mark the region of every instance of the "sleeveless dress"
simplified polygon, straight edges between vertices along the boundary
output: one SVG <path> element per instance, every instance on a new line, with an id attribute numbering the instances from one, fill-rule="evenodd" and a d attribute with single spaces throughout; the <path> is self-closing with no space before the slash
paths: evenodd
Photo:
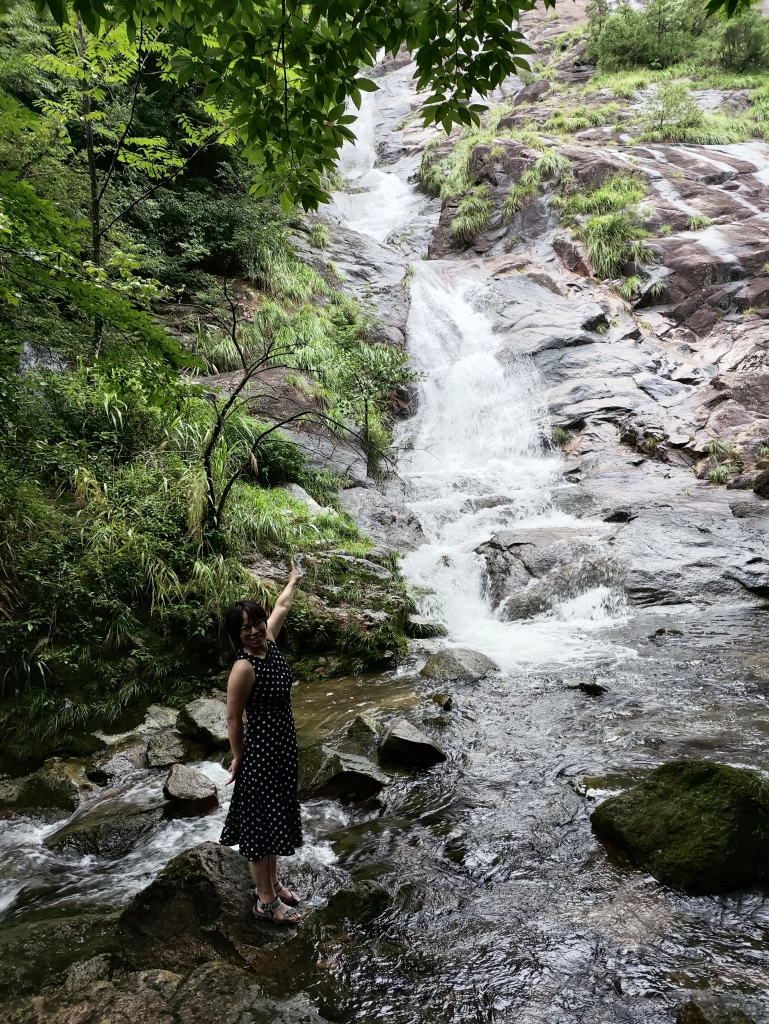
<path id="1" fill-rule="evenodd" d="M 263 660 L 240 649 L 235 660 L 248 660 L 254 669 L 255 681 L 246 705 L 247 723 L 243 747 L 243 760 L 235 782 L 233 795 L 220 840 L 223 845 L 239 845 L 239 852 L 253 862 L 267 855 L 290 856 L 303 842 L 298 795 L 298 760 L 295 727 L 291 707 L 292 672 L 274 642 L 268 639 L 268 652 Z"/>

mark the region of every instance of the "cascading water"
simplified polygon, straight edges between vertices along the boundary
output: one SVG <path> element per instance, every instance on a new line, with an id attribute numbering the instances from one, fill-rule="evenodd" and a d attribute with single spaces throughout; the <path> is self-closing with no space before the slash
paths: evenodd
<path id="1" fill-rule="evenodd" d="M 502 528 L 576 525 L 572 518 L 551 508 L 549 493 L 560 473 L 560 458 L 548 447 L 549 419 L 536 369 L 526 358 L 506 366 L 496 357 L 504 342 L 484 312 L 488 289 L 482 278 L 463 277 L 464 264 L 418 260 L 412 265 L 408 284 L 411 294 L 408 336 L 409 361 L 421 380 L 418 412 L 396 433 L 400 475 L 406 486 L 407 502 L 419 517 L 428 542 L 402 561 L 421 611 L 447 627 L 451 642 L 479 649 L 502 665 L 559 660 L 599 653 L 604 648 L 591 632 L 624 617 L 622 597 L 603 586 L 557 607 L 552 614 L 527 625 L 497 620 L 483 592 L 482 560 L 473 550 Z M 334 193 L 335 212 L 347 228 L 380 241 L 399 238 L 425 203 L 425 197 L 407 179 L 414 166 L 409 158 L 387 169 L 375 168 L 376 97 L 367 93 L 355 126 L 357 143 L 344 146 L 339 170 L 357 184 L 353 192 Z"/>

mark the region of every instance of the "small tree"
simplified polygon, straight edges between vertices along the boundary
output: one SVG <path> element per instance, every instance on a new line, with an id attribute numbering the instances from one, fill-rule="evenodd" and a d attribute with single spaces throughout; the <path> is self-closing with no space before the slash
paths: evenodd
<path id="1" fill-rule="evenodd" d="M 160 29 L 146 33 L 142 24 L 132 39 L 125 26 L 103 28 L 94 34 L 87 32 L 78 14 L 58 33 L 55 53 L 40 58 L 40 67 L 54 74 L 60 87 L 56 95 L 40 104 L 46 117 L 59 123 L 63 132 L 69 133 L 72 149 L 83 139 L 88 181 L 90 234 L 90 261 L 96 277 L 105 277 L 105 265 L 112 275 L 133 283 L 134 292 L 152 292 L 150 283 L 135 282 L 135 262 L 112 243 L 108 262 L 104 251 L 112 231 L 138 205 L 152 196 L 161 186 L 177 178 L 200 151 L 224 139 L 231 142 L 234 136 L 223 129 L 216 107 L 211 102 L 201 107 L 201 124 L 194 124 L 189 117 L 180 117 L 178 124 L 187 155 L 180 154 L 163 136 L 142 136 L 135 133 L 138 101 L 151 76 L 170 81 L 175 78 L 172 66 L 175 55 Z M 92 356 L 98 356 L 103 340 L 103 319 L 95 317 Z M 134 190 L 119 195 L 115 187 L 119 171 L 133 183 Z"/>

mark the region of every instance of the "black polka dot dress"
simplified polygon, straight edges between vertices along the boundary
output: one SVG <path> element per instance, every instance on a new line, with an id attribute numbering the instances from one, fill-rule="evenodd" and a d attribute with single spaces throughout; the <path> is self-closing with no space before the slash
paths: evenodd
<path id="1" fill-rule="evenodd" d="M 267 855 L 290 856 L 303 844 L 298 796 L 298 759 L 295 727 L 291 707 L 292 672 L 274 642 L 268 640 L 268 653 L 263 660 L 241 649 L 235 660 L 248 660 L 255 671 L 255 682 L 246 705 L 247 724 L 243 749 L 243 760 L 234 784 L 234 792 L 220 840 L 223 845 L 239 845 L 239 852 L 253 862 Z"/>

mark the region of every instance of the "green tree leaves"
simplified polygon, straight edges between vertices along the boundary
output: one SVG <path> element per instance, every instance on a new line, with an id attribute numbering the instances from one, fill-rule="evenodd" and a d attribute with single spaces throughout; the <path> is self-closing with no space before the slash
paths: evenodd
<path id="1" fill-rule="evenodd" d="M 327 200 L 321 176 L 333 170 L 342 143 L 353 138 L 347 100 L 359 107 L 362 92 L 373 91 L 377 85 L 362 72 L 374 66 L 380 49 L 395 55 L 404 44 L 415 54 L 417 85 L 432 92 L 426 103 L 425 123 L 437 123 L 449 131 L 453 124 L 476 124 L 484 107 L 479 101 L 519 68 L 527 68 L 526 55 L 532 52 L 516 27 L 519 11 L 531 9 L 536 0 L 313 0 L 302 5 L 293 0 L 121 0 L 108 7 L 99 0 L 76 0 L 67 8 L 57 0 L 39 0 L 62 25 L 75 11 L 93 34 L 105 23 L 125 26 L 126 37 L 175 26 L 183 31 L 185 48 L 173 54 L 171 64 L 181 84 L 194 82 L 203 87 L 205 97 L 225 110 L 227 124 L 243 142 L 248 158 L 259 170 L 258 195 L 285 189 L 287 204 L 298 202 L 310 209 Z"/>

